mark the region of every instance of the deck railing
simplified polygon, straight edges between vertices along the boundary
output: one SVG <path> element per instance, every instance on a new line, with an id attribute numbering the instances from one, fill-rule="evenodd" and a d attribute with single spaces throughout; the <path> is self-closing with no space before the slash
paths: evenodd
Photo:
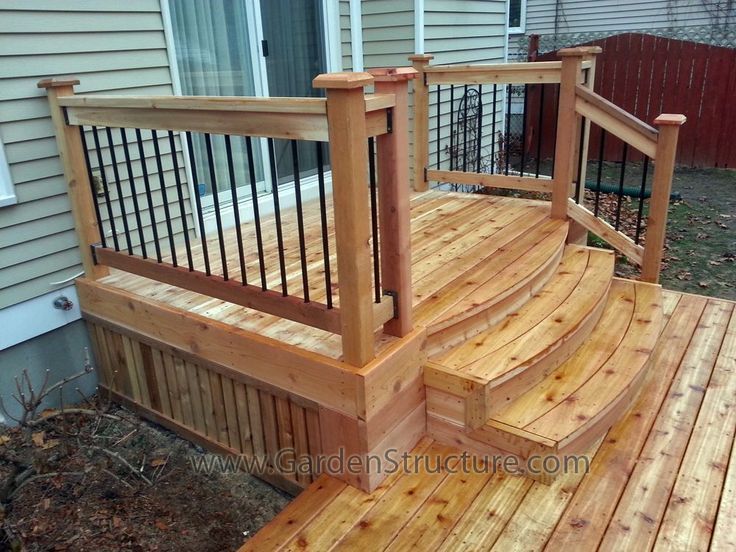
<path id="1" fill-rule="evenodd" d="M 590 230 L 641 268 L 641 280 L 657 283 L 661 266 L 678 128 L 686 119 L 680 115 L 660 115 L 654 122 L 658 129 L 649 126 L 594 93 L 596 46 L 560 50 L 561 61 L 518 63 L 493 65 L 431 66 L 432 55 L 416 55 L 409 58 L 420 75 L 414 86 L 414 190 L 426 190 L 432 181 L 440 185 L 498 188 L 542 193 L 551 199 L 552 217 L 572 219 L 570 235 L 572 241 L 584 239 Z M 621 175 L 615 221 L 607 222 L 599 211 L 600 189 L 600 165 L 593 212 L 584 206 L 591 128 L 598 128 L 624 143 Z M 644 153 L 643 169 L 635 227 L 631 237 L 621 231 L 620 216 L 626 155 L 629 146 Z M 518 133 L 515 162 L 510 161 L 514 150 L 514 134 L 511 130 L 513 86 L 520 90 L 514 111 L 520 115 L 521 129 Z M 543 129 L 553 124 L 556 136 L 549 162 L 541 159 L 541 152 L 551 149 L 542 143 Z M 544 96 L 556 98 L 557 113 L 549 113 L 544 110 Z M 646 187 L 649 160 L 656 161 L 650 191 Z M 646 235 L 646 245 L 640 244 L 644 231 Z M 645 214 L 644 202 L 651 197 Z"/>
<path id="2" fill-rule="evenodd" d="M 386 333 L 402 336 L 411 331 L 411 290 L 409 256 L 407 81 L 415 75 L 412 71 L 326 74 L 316 77 L 314 87 L 326 89 L 326 98 L 250 98 L 75 95 L 75 79 L 45 79 L 38 84 L 47 91 L 67 180 L 87 278 L 102 278 L 111 267 L 342 335 L 344 361 L 362 367 L 374 357 L 375 330 L 382 325 Z M 303 201 L 300 157 L 306 150 L 316 159 L 317 198 L 310 202 Z M 285 210 L 276 157 L 276 139 L 293 171 L 293 210 Z M 207 214 L 198 185 L 205 175 L 212 190 L 212 209 Z M 265 195 L 257 193 L 256 172 L 259 167 L 272 189 Z M 309 221 L 317 226 L 311 255 L 304 240 Z M 234 221 L 233 230 L 228 233 L 223 217 L 225 201 Z M 262 166 L 254 152 L 256 141 L 267 151 Z M 243 237 L 244 207 L 253 228 Z M 328 178 L 330 174 L 333 209 L 328 211 Z M 287 212 L 296 219 L 286 231 L 283 222 Z M 205 214 L 215 217 L 212 232 L 205 223 Z M 375 83 L 376 94 L 365 94 L 364 87 Z M 250 202 L 243 203 L 240 190 L 250 193 Z M 290 250 L 284 240 L 293 236 L 295 244 Z M 337 282 L 332 274 L 336 264 Z"/>

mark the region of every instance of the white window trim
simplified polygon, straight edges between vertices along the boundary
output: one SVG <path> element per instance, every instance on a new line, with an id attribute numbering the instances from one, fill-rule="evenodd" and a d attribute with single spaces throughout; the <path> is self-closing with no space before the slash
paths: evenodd
<path id="1" fill-rule="evenodd" d="M 14 187 L 3 145 L 2 140 L 0 140 L 0 207 L 17 204 L 17 198 L 14 191 Z"/>
<path id="2" fill-rule="evenodd" d="M 520 26 L 514 27 L 509 26 L 508 21 L 508 17 L 510 14 L 510 0 L 507 3 L 507 26 L 509 34 L 521 34 L 525 33 L 527 9 L 527 0 L 521 0 L 520 13 Z"/>

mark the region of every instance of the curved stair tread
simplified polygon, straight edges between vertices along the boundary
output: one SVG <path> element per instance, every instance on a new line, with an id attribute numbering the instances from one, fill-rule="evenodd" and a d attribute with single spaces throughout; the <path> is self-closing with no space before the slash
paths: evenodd
<path id="1" fill-rule="evenodd" d="M 533 206 L 520 206 L 514 209 L 506 207 L 495 217 L 487 217 L 488 224 L 478 225 L 478 218 L 484 215 L 480 212 L 469 212 L 462 217 L 466 220 L 459 220 L 450 231 L 443 230 L 443 235 L 441 239 L 435 239 L 431 247 L 412 249 L 412 258 L 413 264 L 412 277 L 417 286 L 425 278 L 435 279 L 438 267 L 444 267 L 450 262 L 454 263 L 464 259 L 470 262 L 479 263 L 495 250 L 491 247 L 504 239 L 501 231 L 508 227 L 515 218 L 522 217 L 531 217 L 534 222 L 540 221 L 546 216 L 543 211 Z"/>
<path id="2" fill-rule="evenodd" d="M 559 241 L 559 236 L 566 234 L 567 223 L 562 221 L 543 220 L 548 216 L 541 208 L 528 223 L 533 225 L 533 232 L 527 224 L 521 225 L 510 224 L 495 234 L 490 242 L 492 246 L 480 251 L 474 249 L 472 255 L 467 252 L 449 264 L 442 262 L 433 265 L 434 271 L 425 277 L 413 283 L 414 303 L 414 316 L 417 324 L 426 325 L 436 319 L 464 296 L 493 278 L 515 261 L 545 239 Z M 435 293 L 440 287 L 443 291 L 441 296 Z M 514 242 L 514 247 L 506 247 L 510 242 Z"/>
<path id="3" fill-rule="evenodd" d="M 578 284 L 586 269 L 590 252 L 588 248 L 568 245 L 557 270 L 549 282 L 526 303 L 520 310 L 507 314 L 503 320 L 488 330 L 464 342 L 449 350 L 431 357 L 433 361 L 452 370 L 458 370 L 519 337 L 538 324 L 549 315 L 550 310 L 554 309 L 566 299 Z"/>
<path id="4" fill-rule="evenodd" d="M 626 334 L 634 312 L 635 296 L 634 286 L 614 280 L 609 291 L 607 304 L 596 328 L 573 356 L 560 366 L 551 376 L 546 378 L 535 387 L 535 393 L 529 392 L 509 401 L 492 419 L 502 422 L 510 426 L 522 428 L 532 423 L 560 403 L 564 401 L 583 385 L 590 375 L 590 367 L 601 367 L 616 350 Z"/>
<path id="5" fill-rule="evenodd" d="M 496 435 L 513 427 L 515 437 L 520 433 L 528 435 L 530 441 L 543 441 L 555 443 L 555 453 L 578 442 L 586 444 L 603 433 L 628 406 L 638 390 L 638 383 L 646 372 L 650 355 L 658 338 L 663 320 L 661 290 L 658 286 L 636 282 L 616 280 L 612 289 L 614 298 L 609 303 L 612 310 L 620 307 L 616 298 L 620 296 L 622 287 L 629 287 L 634 296 L 633 310 L 625 333 L 615 349 L 602 363 L 594 363 L 584 356 L 587 352 L 584 347 L 564 365 L 546 378 L 554 378 L 561 372 L 573 365 L 585 373 L 584 381 L 570 394 L 556 396 L 557 403 L 550 407 L 543 391 L 549 388 L 547 380 L 526 393 L 531 404 L 543 405 L 535 419 L 521 427 L 509 422 L 503 411 L 493 416 L 481 431 L 485 430 Z M 601 323 L 590 340 L 600 339 L 600 334 L 611 332 Z M 497 441 L 496 445 L 503 449 L 503 444 Z"/>
<path id="6" fill-rule="evenodd" d="M 575 348 L 585 340 L 599 319 L 605 304 L 610 284 L 613 276 L 614 258 L 612 253 L 592 249 L 589 256 L 589 261 L 578 286 L 546 318 L 512 341 L 470 364 L 462 368 L 463 372 L 471 373 L 487 381 L 499 384 L 513 377 L 523 369 L 548 358 L 572 341 L 566 348 L 568 355 L 572 354 Z M 563 351 L 555 360 L 557 366 L 566 359 Z"/>
<path id="7" fill-rule="evenodd" d="M 488 261 L 479 265 L 463 277 L 455 289 L 445 288 L 443 297 L 431 298 L 423 303 L 415 310 L 418 318 L 428 322 L 428 336 L 459 323 L 465 319 L 481 313 L 524 287 L 524 285 L 551 266 L 556 267 L 559 262 L 564 247 L 568 225 L 563 221 L 550 219 L 532 229 L 528 229 L 525 234 L 517 239 L 512 248 L 500 247 Z"/>

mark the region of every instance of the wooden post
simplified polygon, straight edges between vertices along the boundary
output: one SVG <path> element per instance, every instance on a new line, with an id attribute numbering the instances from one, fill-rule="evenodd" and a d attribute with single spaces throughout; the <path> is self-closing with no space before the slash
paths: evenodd
<path id="1" fill-rule="evenodd" d="M 414 79 L 413 116 L 413 133 L 412 137 L 413 143 L 413 187 L 415 191 L 427 191 L 428 183 L 426 179 L 426 170 L 428 166 L 429 116 L 429 92 L 426 82 L 425 69 L 434 56 L 427 54 L 417 54 L 408 57 L 418 74 L 418 78 Z"/>
<path id="2" fill-rule="evenodd" d="M 79 80 L 67 77 L 41 79 L 36 86 L 46 89 L 52 121 L 54 125 L 59 155 L 63 166 L 77 235 L 80 247 L 80 252 L 86 278 L 97 279 L 110 273 L 107 267 L 95 264 L 90 246 L 100 242 L 100 230 L 97 221 L 80 132 L 80 127 L 67 125 L 63 110 L 58 103 L 58 97 L 74 95 L 74 85 L 79 84 Z"/>
<path id="3" fill-rule="evenodd" d="M 538 56 L 539 51 L 540 35 L 538 34 L 529 34 L 529 40 L 527 52 L 527 61 L 532 62 L 536 61 Z"/>
<path id="4" fill-rule="evenodd" d="M 395 292 L 397 296 L 398 317 L 391 320 L 384 325 L 384 332 L 393 336 L 403 337 L 412 331 L 411 249 L 410 238 L 410 186 L 408 140 L 408 81 L 415 78 L 419 72 L 412 68 L 376 69 L 368 71 L 375 77 L 375 93 L 394 94 L 396 99 L 392 117 L 392 132 L 377 137 L 377 152 L 381 262 L 381 272 L 384 290 Z"/>
<path id="5" fill-rule="evenodd" d="M 313 81 L 313 87 L 327 89 L 327 109 L 335 223 L 335 228 L 343 355 L 344 362 L 361 368 L 374 358 L 374 336 L 370 230 L 367 136 L 364 87 L 374 81 L 369 73 L 346 73 L 319 74 Z"/>
<path id="6" fill-rule="evenodd" d="M 580 182 L 577 198 L 578 202 L 582 203 L 585 193 L 585 184 L 587 176 L 587 165 L 589 146 L 589 141 L 591 122 L 586 119 L 584 124 L 582 124 L 582 117 L 577 114 L 576 119 L 577 134 L 575 141 L 575 163 L 574 171 L 578 168 L 577 161 L 582 155 L 582 162 L 578 179 Z M 587 82 L 584 78 L 585 74 L 583 68 L 580 79 L 585 87 L 593 91 L 595 80 L 596 56 L 602 52 L 602 48 L 595 46 L 589 47 L 580 47 L 575 49 L 583 53 L 582 62 L 591 62 L 587 75 Z M 571 221 L 567 242 L 582 245 L 587 245 L 587 239 L 588 231 L 584 226 L 574 221 Z M 580 132 L 583 132 L 582 144 L 580 138 Z"/>
<path id="7" fill-rule="evenodd" d="M 678 114 L 661 114 L 654 122 L 659 131 L 655 159 L 655 164 L 646 233 L 646 238 L 641 273 L 641 280 L 653 283 L 658 283 L 665 242 L 669 202 L 676 158 L 677 145 L 680 126 L 686 122 L 686 116 Z"/>
<path id="8" fill-rule="evenodd" d="M 575 159 L 577 128 L 577 118 L 575 110 L 575 86 L 581 82 L 582 76 L 581 68 L 584 53 L 576 48 L 567 48 L 559 51 L 558 55 L 562 58 L 562 63 L 556 141 L 555 166 L 553 182 L 552 206 L 551 213 L 552 218 L 561 219 L 567 218 L 567 204 L 575 171 Z"/>

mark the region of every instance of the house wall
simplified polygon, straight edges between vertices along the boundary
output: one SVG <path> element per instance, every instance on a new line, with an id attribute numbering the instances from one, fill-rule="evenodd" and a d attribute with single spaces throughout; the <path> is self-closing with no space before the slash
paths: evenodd
<path id="1" fill-rule="evenodd" d="M 526 34 L 545 34 L 591 32 L 649 30 L 663 28 L 700 26 L 715 24 L 719 21 L 723 22 L 728 9 L 725 2 L 717 0 L 649 0 L 645 2 L 638 0 L 527 0 Z"/>
<path id="2" fill-rule="evenodd" d="M 123 4 L 98 2 L 90 0 L 69 0 L 62 3 L 46 0 L 24 1 L 0 0 L 0 131 L 18 201 L 17 205 L 0 208 L 0 309 L 46 294 L 55 288 L 51 283 L 67 279 L 81 272 L 80 258 L 62 169 L 44 90 L 36 88 L 37 81 L 44 77 L 58 75 L 75 75 L 81 82 L 76 91 L 84 93 L 167 94 L 173 93 L 159 0 L 129 0 Z M 172 159 L 170 155 L 164 162 L 168 186 L 173 184 Z M 106 175 L 112 180 L 109 153 L 105 147 Z M 120 145 L 115 149 L 119 160 L 123 159 Z M 152 143 L 146 143 L 146 154 L 151 155 Z M 140 174 L 140 164 L 134 164 L 134 173 Z M 162 210 L 161 199 L 157 197 L 158 208 Z M 181 168 L 184 160 L 179 152 Z M 187 179 L 182 169 L 181 178 Z"/>
<path id="3" fill-rule="evenodd" d="M 414 0 L 363 0 L 361 4 L 364 62 L 364 68 L 403 66 L 409 65 L 408 56 L 414 53 Z"/>

